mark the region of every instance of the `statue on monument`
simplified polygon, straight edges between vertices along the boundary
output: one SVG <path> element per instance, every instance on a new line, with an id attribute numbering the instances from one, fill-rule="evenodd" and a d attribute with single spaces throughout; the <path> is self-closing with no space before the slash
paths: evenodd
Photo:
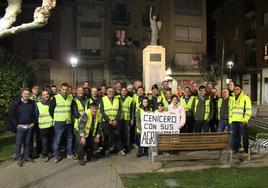
<path id="1" fill-rule="evenodd" d="M 150 21 L 151 33 L 151 41 L 150 45 L 157 45 L 157 42 L 159 38 L 159 33 L 161 28 L 162 22 L 160 21 L 156 21 L 157 16 L 155 15 L 152 16 L 152 6 L 150 9 L 150 13 L 149 17 Z"/>

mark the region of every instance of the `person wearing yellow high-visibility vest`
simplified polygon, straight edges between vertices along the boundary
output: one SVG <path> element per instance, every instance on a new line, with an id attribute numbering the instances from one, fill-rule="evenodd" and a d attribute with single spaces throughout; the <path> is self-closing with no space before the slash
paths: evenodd
<path id="1" fill-rule="evenodd" d="M 209 132 L 209 121 L 213 118 L 214 112 L 214 107 L 211 100 L 210 96 L 206 95 L 206 87 L 202 85 L 199 88 L 199 94 L 194 100 L 192 109 L 194 113 L 195 122 L 194 129 L 195 132 Z"/>
<path id="2" fill-rule="evenodd" d="M 122 107 L 122 111 L 121 116 L 119 121 L 120 131 L 120 136 L 124 150 L 127 152 L 131 151 L 130 150 L 130 140 L 129 136 L 130 132 L 130 126 L 133 126 L 134 124 L 134 116 L 135 118 L 134 111 L 133 98 L 127 95 L 128 94 L 127 89 L 128 88 L 123 87 L 121 90 L 120 100 Z"/>
<path id="3" fill-rule="evenodd" d="M 105 155 L 109 155 L 110 153 L 114 151 L 114 146 L 115 146 L 119 154 L 123 156 L 126 155 L 123 149 L 120 138 L 119 139 L 120 133 L 120 131 L 119 120 L 121 116 L 122 109 L 121 104 L 119 98 L 114 96 L 114 89 L 110 86 L 107 90 L 107 96 L 103 97 L 100 103 L 100 111 L 102 115 L 103 121 L 103 129 L 104 143 L 104 147 Z"/>
<path id="4" fill-rule="evenodd" d="M 54 98 L 55 95 L 57 95 L 57 86 L 56 85 L 52 85 L 51 88 L 51 98 Z"/>
<path id="5" fill-rule="evenodd" d="M 241 138 L 242 135 L 243 141 L 244 155 L 246 156 L 248 152 L 248 147 L 249 143 L 248 138 L 248 128 L 247 126 L 250 119 L 252 115 L 252 106 L 250 98 L 243 92 L 241 86 L 239 85 L 235 85 L 234 90 L 234 98 L 232 101 L 232 109 L 231 118 L 230 122 L 232 123 L 232 133 L 233 131 L 232 138 L 232 149 L 236 152 L 240 151 L 239 150 Z"/>
<path id="6" fill-rule="evenodd" d="M 31 155 L 34 159 L 36 157 L 38 158 L 39 156 L 42 157 L 42 143 L 40 131 L 37 120 L 36 118 L 35 126 L 33 128 L 31 140 L 31 147 L 30 151 Z M 36 105 L 36 103 L 41 101 L 40 93 L 40 89 L 38 85 L 34 85 L 31 90 L 31 94 L 29 99 L 33 100 L 35 103 Z M 33 146 L 34 139 L 36 140 L 36 144 L 35 151 L 33 151 L 34 147 Z M 35 155 L 35 156 L 32 155 L 36 154 Z"/>
<path id="7" fill-rule="evenodd" d="M 168 85 L 168 81 L 164 80 L 162 83 L 162 87 L 159 92 L 159 95 L 163 97 L 164 99 L 165 95 L 165 92 L 171 89 L 170 88 Z"/>
<path id="8" fill-rule="evenodd" d="M 78 87 L 77 86 L 76 93 L 77 93 L 76 97 L 73 98 L 72 107 L 71 105 L 72 114 L 74 118 L 74 128 L 77 132 L 78 130 L 78 125 L 79 119 L 82 115 L 89 107 L 89 100 L 85 95 L 85 94 L 84 90 L 82 86 Z"/>
<path id="9" fill-rule="evenodd" d="M 60 93 L 55 96 L 51 101 L 50 105 L 49 110 L 51 116 L 54 120 L 54 131 L 55 135 L 54 142 L 54 162 L 56 163 L 60 161 L 60 152 L 59 148 L 61 139 L 64 131 L 65 133 L 66 131 L 66 145 L 67 159 L 74 159 L 72 148 L 73 133 L 73 129 L 71 111 L 71 106 L 73 99 L 72 95 L 68 94 L 69 90 L 69 86 L 66 82 L 61 85 Z"/>
<path id="10" fill-rule="evenodd" d="M 232 98 L 234 97 L 229 96 L 229 90 L 226 88 L 222 90 L 222 97 L 218 99 L 217 103 L 216 116 L 219 121 L 218 126 L 218 132 L 224 132 L 225 128 L 226 130 L 226 127 L 228 132 L 231 131 L 231 127 L 230 120 L 232 119 L 228 118 L 231 116 L 232 110 L 231 103 L 232 105 Z"/>
<path id="11" fill-rule="evenodd" d="M 136 157 L 140 158 L 140 157 L 149 155 L 148 154 L 148 147 L 143 147 L 140 145 L 141 135 L 142 128 L 141 125 L 142 113 L 145 112 L 149 112 L 153 110 L 150 107 L 150 100 L 146 97 L 144 97 L 141 102 L 140 107 L 136 112 L 136 129 L 137 141 L 136 141 L 138 148 L 136 155 Z"/>
<path id="12" fill-rule="evenodd" d="M 43 90 L 42 93 L 42 97 L 41 101 L 37 102 L 36 107 L 37 105 L 37 111 L 38 125 L 40 129 L 42 145 L 42 154 L 44 158 L 44 162 L 48 162 L 49 160 L 49 153 L 53 154 L 52 153 L 53 133 L 54 132 L 53 127 L 53 120 L 50 114 L 49 113 L 49 105 L 50 99 L 49 92 L 45 90 Z"/>
<path id="13" fill-rule="evenodd" d="M 163 98 L 162 96 L 162 101 L 161 101 L 164 105 L 165 109 L 168 110 L 168 108 L 172 101 L 171 96 L 172 98 L 172 93 L 171 89 L 169 89 L 165 91 L 164 96 Z"/>
<path id="14" fill-rule="evenodd" d="M 184 92 L 184 97 L 183 95 L 180 99 L 180 104 L 184 107 L 186 114 L 186 121 L 185 126 L 180 129 L 180 132 L 183 133 L 187 132 L 188 133 L 192 133 L 194 130 L 194 120 L 192 108 L 193 102 L 195 98 L 194 96 L 191 96 L 191 92 L 190 87 L 185 87 Z"/>
<path id="15" fill-rule="evenodd" d="M 84 157 L 86 153 L 87 155 L 87 160 L 90 161 L 94 150 L 96 145 L 99 144 L 100 140 L 101 130 L 100 124 L 101 125 L 102 116 L 98 109 L 98 105 L 92 104 L 89 109 L 84 112 L 79 120 L 78 129 L 79 131 L 75 134 L 77 142 L 79 143 L 77 152 L 78 156 L 79 163 L 81 166 L 85 165 L 85 162 Z"/>
<path id="16" fill-rule="evenodd" d="M 139 85 L 136 91 L 137 92 L 133 94 L 134 110 L 136 116 L 136 113 L 140 106 L 142 100 L 145 96 L 145 91 L 143 87 L 138 84 L 142 84 L 138 81 L 136 81 L 137 83 L 135 84 Z M 136 146 L 136 122 L 134 122 L 134 125 L 130 127 L 130 145 L 135 148 Z"/>
<path id="17" fill-rule="evenodd" d="M 101 99 L 98 95 L 98 89 L 96 87 L 92 87 L 91 90 L 91 97 L 89 99 L 89 103 L 90 105 L 93 104 L 97 106 L 98 106 L 101 100 Z"/>

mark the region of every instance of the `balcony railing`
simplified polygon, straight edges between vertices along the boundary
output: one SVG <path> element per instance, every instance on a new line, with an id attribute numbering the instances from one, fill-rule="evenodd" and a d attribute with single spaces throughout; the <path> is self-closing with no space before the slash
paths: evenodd
<path id="1" fill-rule="evenodd" d="M 113 12 L 113 23 L 119 25 L 129 25 L 130 23 L 130 14 L 128 12 L 124 13 L 117 12 Z"/>

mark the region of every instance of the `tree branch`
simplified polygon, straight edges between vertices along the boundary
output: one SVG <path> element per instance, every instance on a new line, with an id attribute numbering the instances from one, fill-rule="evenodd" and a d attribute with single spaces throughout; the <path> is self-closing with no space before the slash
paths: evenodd
<path id="1" fill-rule="evenodd" d="M 5 15 L 0 20 L 0 31 L 10 28 L 15 22 L 18 14 L 21 12 L 21 7 L 22 1 L 20 0 L 8 0 L 8 5 L 5 11 Z"/>
<path id="2" fill-rule="evenodd" d="M 37 7 L 34 12 L 34 17 L 33 15 L 34 20 L 32 22 L 28 23 L 24 23 L 18 26 L 5 29 L 0 31 L 0 38 L 6 37 L 6 36 L 29 30 L 39 28 L 44 26 L 48 23 L 48 19 L 51 13 L 51 11 L 56 5 L 56 0 L 43 0 L 42 5 L 41 7 Z"/>

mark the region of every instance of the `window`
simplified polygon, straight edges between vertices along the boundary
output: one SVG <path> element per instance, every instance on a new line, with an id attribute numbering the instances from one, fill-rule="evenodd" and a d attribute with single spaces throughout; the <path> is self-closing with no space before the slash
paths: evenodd
<path id="1" fill-rule="evenodd" d="M 80 50 L 81 56 L 100 56 L 101 54 L 101 42 L 99 37 L 88 37 L 82 36 L 80 39 Z"/>
<path id="2" fill-rule="evenodd" d="M 264 60 L 267 61 L 268 61 L 268 43 L 264 43 Z"/>
<path id="3" fill-rule="evenodd" d="M 128 17 L 127 8 L 126 4 L 118 3 L 115 4 L 114 20 L 116 22 L 128 22 Z"/>
<path id="4" fill-rule="evenodd" d="M 175 36 L 176 40 L 183 41 L 202 42 L 202 28 L 200 27 L 183 26 L 176 26 L 175 29 Z"/>
<path id="5" fill-rule="evenodd" d="M 264 14 L 264 25 L 268 25 L 268 12 L 267 12 L 265 13 Z"/>
<path id="6" fill-rule="evenodd" d="M 202 56 L 200 54 L 196 54 L 180 53 L 175 53 L 175 68 L 178 69 L 184 70 L 186 69 L 190 70 L 195 69 L 199 69 L 199 66 L 202 59 Z"/>
<path id="7" fill-rule="evenodd" d="M 195 16 L 201 16 L 202 14 L 202 0 L 174 0 L 175 8 L 175 14 L 179 14 Z"/>
<path id="8" fill-rule="evenodd" d="M 189 27 L 189 41 L 195 41 L 200 42 L 201 40 L 201 27 Z"/>
<path id="9" fill-rule="evenodd" d="M 115 44 L 118 46 L 125 46 L 126 44 L 126 31 L 123 29 L 118 29 L 117 31 L 116 29 L 115 36 Z"/>

